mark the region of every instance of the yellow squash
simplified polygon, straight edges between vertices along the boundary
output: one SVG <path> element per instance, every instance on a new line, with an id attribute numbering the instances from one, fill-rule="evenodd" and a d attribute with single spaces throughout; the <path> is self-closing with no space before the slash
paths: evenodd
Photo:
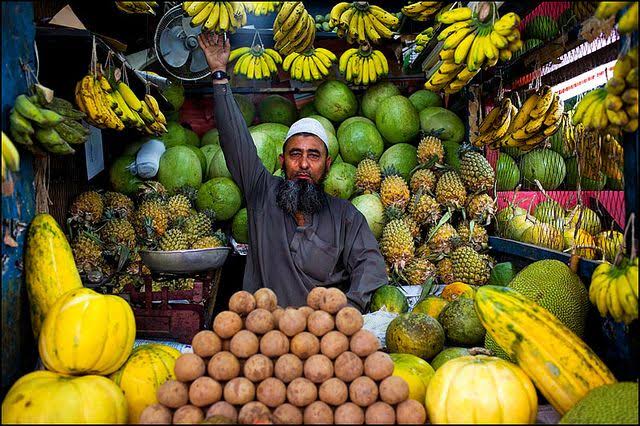
<path id="1" fill-rule="evenodd" d="M 102 295 L 88 288 L 82 288 L 69 291 L 60 297 L 53 306 L 45 319 L 39 339 L 39 353 L 45 367 L 49 370 L 64 374 L 78 375 L 89 374 L 108 375 L 119 369 L 128 358 L 132 350 L 136 332 L 135 322 L 132 309 L 126 301 L 118 296 Z"/>
<path id="2" fill-rule="evenodd" d="M 79 377 L 66 376 L 48 371 L 43 370 L 30 373 L 17 380 L 8 392 L 2 404 L 2 423 L 35 424 L 39 423 L 50 424 L 88 424 L 92 423 L 115 424 L 123 424 L 127 422 L 127 402 L 121 389 L 110 380 L 102 376 L 90 375 Z"/>
<path id="3" fill-rule="evenodd" d="M 158 344 L 145 344 L 135 348 L 124 365 L 109 377 L 123 390 L 127 400 L 129 416 L 128 423 L 138 424 L 140 416 L 145 407 L 158 402 L 156 393 L 159 386 L 169 379 L 175 379 L 174 370 L 175 361 L 180 355 L 180 351 L 169 346 Z"/>
<path id="4" fill-rule="evenodd" d="M 459 357 L 446 362 L 434 375 L 428 387 L 425 402 L 431 424 L 449 424 L 453 423 L 466 424 L 488 423 L 493 424 L 524 423 L 535 423 L 537 411 L 537 395 L 532 382 L 518 366 L 502 359 L 483 355 Z"/>
<path id="5" fill-rule="evenodd" d="M 428 362 L 412 354 L 398 353 L 391 353 L 390 356 L 394 363 L 394 368 L 393 375 L 403 378 L 409 384 L 409 398 L 413 399 L 424 405 L 426 392 L 430 382 L 434 374 L 434 370 Z"/>
<path id="6" fill-rule="evenodd" d="M 34 337 L 38 338 L 42 324 L 48 311 L 58 298 L 60 296 L 69 290 L 82 287 L 82 283 L 75 264 L 71 248 L 61 228 L 52 216 L 48 214 L 42 213 L 35 216 L 29 227 L 26 241 L 25 256 L 25 277 L 31 312 L 31 321 Z"/>
<path id="7" fill-rule="evenodd" d="M 615 383 L 616 379 L 608 368 L 588 346 L 547 310 L 509 287 L 483 286 L 477 290 L 475 302 L 476 310 L 483 325 L 489 334 L 495 341 L 525 372 L 533 381 L 538 389 L 559 413 L 563 415 L 593 388 L 607 384 Z"/>

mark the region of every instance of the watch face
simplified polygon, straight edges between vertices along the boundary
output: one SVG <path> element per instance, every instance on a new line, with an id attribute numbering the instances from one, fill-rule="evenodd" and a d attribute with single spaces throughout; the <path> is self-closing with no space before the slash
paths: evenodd
<path id="1" fill-rule="evenodd" d="M 219 80 L 224 79 L 228 77 L 227 73 L 222 71 L 217 71 L 212 74 L 212 75 L 214 79 L 218 79 Z"/>

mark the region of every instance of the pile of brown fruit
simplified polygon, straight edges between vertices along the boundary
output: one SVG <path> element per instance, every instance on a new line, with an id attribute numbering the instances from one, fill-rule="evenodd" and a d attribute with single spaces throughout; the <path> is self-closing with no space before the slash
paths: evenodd
<path id="1" fill-rule="evenodd" d="M 200 331 L 192 341 L 193 353 L 180 355 L 175 364 L 175 380 L 169 380 L 159 387 L 157 394 L 159 403 L 147 407 L 141 415 L 140 423 L 217 423 L 336 424 L 391 423 L 408 424 L 425 423 L 425 408 L 418 402 L 408 398 L 409 388 L 404 379 L 392 375 L 395 366 L 388 354 L 380 351 L 380 342 L 373 333 L 363 329 L 363 317 L 357 309 L 348 306 L 345 294 L 338 289 L 317 287 L 308 294 L 307 305 L 299 308 L 282 308 L 277 305 L 277 297 L 270 289 L 262 288 L 252 294 L 245 291 L 236 292 L 230 299 L 228 311 L 221 312 L 214 318 L 213 329 Z"/>

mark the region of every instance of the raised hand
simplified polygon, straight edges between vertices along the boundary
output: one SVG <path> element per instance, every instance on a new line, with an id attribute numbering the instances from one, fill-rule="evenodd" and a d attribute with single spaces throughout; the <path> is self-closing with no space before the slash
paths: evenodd
<path id="1" fill-rule="evenodd" d="M 207 62 L 212 72 L 219 71 L 226 71 L 226 69 L 230 53 L 230 42 L 228 38 L 224 39 L 223 35 L 209 32 L 207 33 L 201 33 L 198 37 L 198 41 L 201 48 L 204 52 Z"/>

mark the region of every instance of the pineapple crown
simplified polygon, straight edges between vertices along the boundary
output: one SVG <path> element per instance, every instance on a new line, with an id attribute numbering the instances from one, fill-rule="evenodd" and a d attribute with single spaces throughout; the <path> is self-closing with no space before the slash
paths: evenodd
<path id="1" fill-rule="evenodd" d="M 228 245 L 228 240 L 227 236 L 221 229 L 217 229 L 213 234 L 213 238 L 214 237 L 220 240 L 225 246 Z"/>
<path id="2" fill-rule="evenodd" d="M 200 212 L 206 216 L 213 222 L 215 221 L 216 217 L 216 212 L 212 209 L 205 209 Z"/>
<path id="3" fill-rule="evenodd" d="M 198 189 L 190 185 L 183 185 L 175 190 L 173 194 L 174 195 L 183 195 L 193 204 L 194 204 L 197 198 L 198 193 Z"/>
<path id="4" fill-rule="evenodd" d="M 402 219 L 405 215 L 405 214 L 404 210 L 394 206 L 390 206 L 386 208 L 385 207 L 384 213 L 386 220 L 387 223 L 393 220 L 395 220 Z"/>
<path id="5" fill-rule="evenodd" d="M 145 181 L 141 186 L 138 192 L 138 199 L 139 203 L 146 201 L 153 201 L 157 200 L 164 203 L 167 197 L 167 193 L 166 189 L 160 182 L 154 181 Z"/>
<path id="6" fill-rule="evenodd" d="M 395 176 L 402 177 L 402 176 L 399 170 L 393 165 L 385 166 L 382 170 L 382 178 L 384 179 L 388 177 Z"/>

